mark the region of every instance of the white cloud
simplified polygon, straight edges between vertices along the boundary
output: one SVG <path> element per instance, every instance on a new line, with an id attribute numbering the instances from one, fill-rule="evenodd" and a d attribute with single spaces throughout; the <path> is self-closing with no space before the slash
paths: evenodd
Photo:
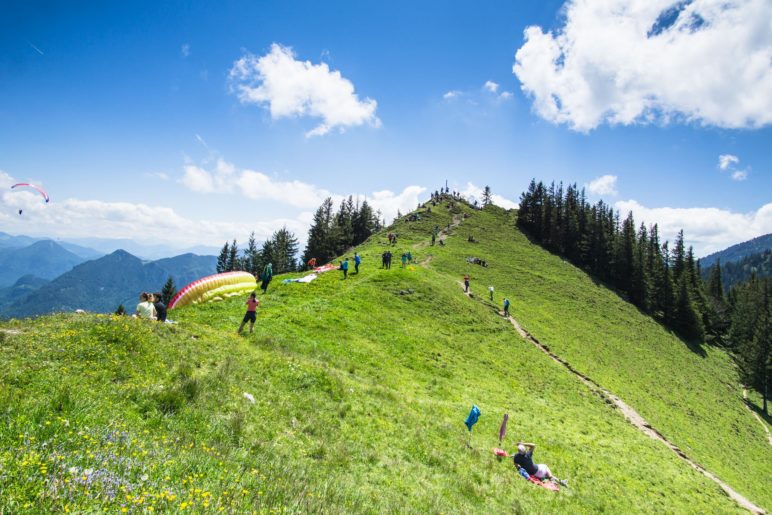
<path id="1" fill-rule="evenodd" d="M 506 100 L 512 97 L 513 95 L 511 92 L 507 91 L 503 91 L 499 96 L 500 99 L 505 100 Z"/>
<path id="2" fill-rule="evenodd" d="M 451 100 L 458 97 L 462 95 L 461 91 L 456 90 L 452 90 L 447 92 L 443 95 L 443 99 L 447 100 Z"/>
<path id="3" fill-rule="evenodd" d="M 467 182 L 465 189 L 459 192 L 468 199 L 473 199 L 482 202 L 484 188 L 476 185 L 470 182 Z M 493 193 L 491 197 L 493 204 L 494 204 L 505 209 L 514 209 L 518 207 L 518 203 L 512 201 L 500 195 Z"/>
<path id="4" fill-rule="evenodd" d="M 736 170 L 732 172 L 731 178 L 736 181 L 743 181 L 747 179 L 748 175 L 748 171 L 746 170 Z"/>
<path id="5" fill-rule="evenodd" d="M 737 156 L 729 154 L 724 154 L 719 156 L 719 166 L 718 164 L 720 170 L 727 170 L 731 166 L 739 163 L 739 159 Z"/>
<path id="6" fill-rule="evenodd" d="M 181 46 L 181 53 L 183 56 L 184 57 L 188 57 L 190 54 L 190 45 L 186 43 Z"/>
<path id="7" fill-rule="evenodd" d="M 388 190 L 374 192 L 370 195 L 365 197 L 368 202 L 374 210 L 380 210 L 387 223 L 394 219 L 399 211 L 403 214 L 415 210 L 421 200 L 420 195 L 428 189 L 424 187 L 415 185 L 411 185 L 404 188 L 402 192 L 398 194 Z"/>
<path id="8" fill-rule="evenodd" d="M 590 194 L 597 195 L 609 195 L 614 196 L 618 194 L 616 188 L 617 180 L 617 176 L 611 175 L 603 175 L 586 184 L 585 187 Z"/>
<path id="9" fill-rule="evenodd" d="M 486 81 L 483 88 L 492 93 L 496 93 L 498 90 L 499 86 L 500 85 L 492 81 L 488 80 L 489 81 Z"/>
<path id="10" fill-rule="evenodd" d="M 772 32 L 768 23 L 772 16 L 772 3 L 767 0 L 699 0 L 688 2 L 669 0 L 570 0 L 564 5 L 565 24 L 554 34 L 534 25 L 525 29 L 525 44 L 516 51 L 513 71 L 521 82 L 522 91 L 533 98 L 535 111 L 546 120 L 586 132 L 604 123 L 621 124 L 665 122 L 675 119 L 728 128 L 753 128 L 768 125 L 772 120 Z"/>
<path id="11" fill-rule="evenodd" d="M 235 222 L 218 222 L 185 218 L 168 207 L 125 202 L 108 202 L 70 198 L 46 204 L 40 201 L 40 197 L 30 192 L 9 192 L 0 193 L 0 225 L 10 233 L 62 238 L 97 237 L 112 239 L 124 238 L 148 242 L 168 242 L 186 246 L 201 244 L 220 246 L 223 240 L 235 237 L 244 242 L 253 230 L 260 241 L 267 238 L 276 230 L 285 225 L 304 241 L 308 228 L 308 217 L 280 218 L 271 220 Z M 0 183 L 9 177 L 0 173 Z M 19 217 L 17 209 L 23 209 L 24 214 Z"/>
<path id="12" fill-rule="evenodd" d="M 637 223 L 645 222 L 647 225 L 658 224 L 661 239 L 673 242 L 678 231 L 683 228 L 685 239 L 688 245 L 694 245 L 696 256 L 703 256 L 741 242 L 772 232 L 772 203 L 767 203 L 754 212 L 746 213 L 739 213 L 717 208 L 648 208 L 633 200 L 616 202 L 615 207 L 623 215 L 632 210 Z"/>
<path id="13" fill-rule="evenodd" d="M 327 63 L 314 64 L 309 61 L 296 60 L 292 49 L 274 43 L 268 54 L 258 57 L 248 53 L 234 63 L 229 75 L 231 87 L 242 103 L 268 106 L 273 119 L 304 116 L 321 119 L 321 124 L 306 133 L 307 137 L 323 135 L 336 128 L 342 131 L 349 127 L 367 124 L 378 128 L 381 122 L 376 115 L 377 102 L 369 98 L 360 101 L 352 83 L 337 71 L 331 71 Z"/>

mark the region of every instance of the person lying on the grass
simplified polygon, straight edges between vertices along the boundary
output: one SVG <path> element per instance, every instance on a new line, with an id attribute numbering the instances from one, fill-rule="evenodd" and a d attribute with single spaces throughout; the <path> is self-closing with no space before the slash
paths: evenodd
<path id="1" fill-rule="evenodd" d="M 566 485 L 566 480 L 560 480 L 552 475 L 551 471 L 546 464 L 533 464 L 532 455 L 535 449 L 536 445 L 532 443 L 518 442 L 518 452 L 514 456 L 514 462 L 516 466 L 521 467 L 530 475 L 540 479 L 552 479 Z"/>

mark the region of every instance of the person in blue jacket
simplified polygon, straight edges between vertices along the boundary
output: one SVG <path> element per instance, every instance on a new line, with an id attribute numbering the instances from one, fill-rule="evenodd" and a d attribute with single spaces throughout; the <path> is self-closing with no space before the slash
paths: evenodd
<path id="1" fill-rule="evenodd" d="M 345 259 L 342 263 L 341 261 L 340 267 L 339 269 L 343 271 L 344 279 L 344 280 L 347 279 L 347 275 L 349 266 L 349 260 L 350 259 L 346 258 Z"/>
<path id="2" fill-rule="evenodd" d="M 361 262 L 361 258 L 359 254 L 357 253 L 356 252 L 354 257 L 355 267 L 355 273 L 358 274 L 359 272 L 359 267 Z"/>

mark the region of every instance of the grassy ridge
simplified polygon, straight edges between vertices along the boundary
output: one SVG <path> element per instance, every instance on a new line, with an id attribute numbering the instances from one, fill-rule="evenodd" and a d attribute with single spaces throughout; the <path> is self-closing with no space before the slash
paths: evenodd
<path id="1" fill-rule="evenodd" d="M 215 510 L 312 510 L 450 512 L 502 511 L 553 512 L 734 512 L 738 508 L 711 482 L 682 463 L 667 449 L 639 433 L 606 403 L 538 350 L 524 343 L 492 309 L 459 294 L 461 239 L 452 236 L 446 248 L 424 246 L 430 227 L 450 222 L 449 212 L 437 208 L 433 214 L 409 225 L 399 224 L 400 248 L 412 246 L 419 260 L 435 255 L 428 267 L 377 269 L 384 244 L 378 236 L 359 249 L 364 258 L 362 273 L 345 281 L 334 271 L 309 284 L 280 284 L 280 276 L 262 299 L 255 334 L 239 337 L 234 334 L 243 313 L 243 298 L 173 311 L 176 327 L 110 316 L 53 316 L 2 325 L 0 348 L 0 511 L 85 510 L 98 508 L 134 511 L 173 509 Z M 498 462 L 491 454 L 503 413 L 511 414 L 506 448 L 519 438 L 538 442 L 537 458 L 549 464 L 556 474 L 571 478 L 571 487 L 556 495 L 527 483 L 515 474 L 510 461 Z M 470 440 L 462 421 L 474 401 L 484 412 Z M 254 405 L 242 396 L 245 391 L 255 396 Z M 486 221 L 476 215 L 463 224 Z"/>
<path id="2" fill-rule="evenodd" d="M 726 481 L 734 488 L 762 506 L 772 506 L 772 493 L 769 489 L 769 464 L 772 457 L 763 430 L 744 407 L 735 369 L 727 353 L 709 346 L 690 347 L 666 329 L 570 264 L 532 244 L 520 231 L 490 228 L 514 226 L 514 214 L 492 207 L 466 220 L 449 246 L 441 251 L 433 264 L 443 271 L 455 271 L 465 256 L 475 254 L 490 261 L 491 267 L 467 266 L 477 278 L 476 291 L 483 291 L 488 284 L 496 285 L 498 303 L 507 295 L 512 303 L 511 312 L 528 331 L 579 370 L 624 399 L 667 437 L 694 459 Z M 480 242 L 473 245 L 465 241 L 467 233 L 476 235 Z"/>

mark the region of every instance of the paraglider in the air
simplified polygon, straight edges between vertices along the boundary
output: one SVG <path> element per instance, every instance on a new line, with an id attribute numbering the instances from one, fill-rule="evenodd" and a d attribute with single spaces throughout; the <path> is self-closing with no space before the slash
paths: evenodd
<path id="1" fill-rule="evenodd" d="M 49 195 L 47 194 L 45 190 L 35 185 L 27 183 L 18 183 L 11 186 L 11 189 L 14 189 L 18 187 L 27 187 L 32 188 L 38 191 L 42 196 L 46 203 L 49 203 L 50 199 Z"/>

